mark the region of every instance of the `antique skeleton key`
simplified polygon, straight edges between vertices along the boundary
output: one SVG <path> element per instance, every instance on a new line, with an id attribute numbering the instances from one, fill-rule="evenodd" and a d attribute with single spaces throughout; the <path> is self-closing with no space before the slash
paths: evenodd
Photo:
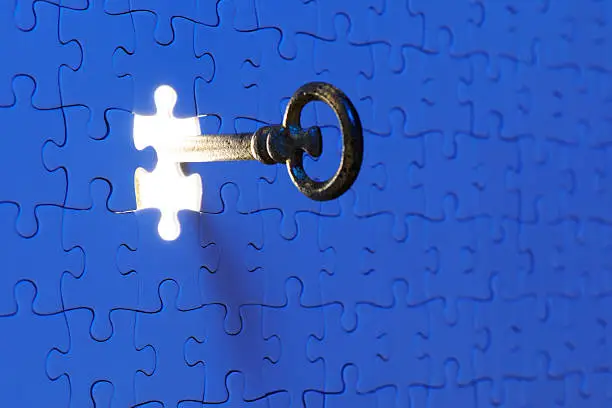
<path id="1" fill-rule="evenodd" d="M 180 163 L 257 160 L 264 164 L 286 164 L 292 181 L 302 193 L 313 200 L 325 201 L 337 198 L 350 188 L 359 173 L 363 157 L 363 138 L 361 122 L 354 106 L 343 92 L 329 83 L 313 82 L 304 85 L 295 92 L 287 105 L 282 124 L 262 127 L 253 133 L 200 135 L 198 118 L 173 118 L 172 110 L 176 101 L 176 93 L 170 102 L 161 105 L 156 96 L 158 112 L 155 116 L 135 116 L 134 127 L 134 143 L 139 150 L 152 145 L 158 156 L 157 166 L 151 174 L 139 168 L 135 175 L 135 185 L 138 208 L 162 208 L 162 219 L 160 225 L 164 223 L 163 211 L 173 212 L 175 223 L 177 210 L 185 208 L 199 211 L 202 189 L 199 175 L 184 176 Z M 303 168 L 303 153 L 318 158 L 322 153 L 322 135 L 319 127 L 302 128 L 300 119 L 303 108 L 311 101 L 321 101 L 331 107 L 339 122 L 342 139 L 342 157 L 336 173 L 329 179 L 322 181 L 311 179 Z M 161 190 L 166 197 L 172 197 L 173 191 L 186 190 L 191 198 L 189 205 L 169 204 L 158 204 L 150 192 Z M 165 182 L 159 182 L 161 176 L 165 176 Z"/>

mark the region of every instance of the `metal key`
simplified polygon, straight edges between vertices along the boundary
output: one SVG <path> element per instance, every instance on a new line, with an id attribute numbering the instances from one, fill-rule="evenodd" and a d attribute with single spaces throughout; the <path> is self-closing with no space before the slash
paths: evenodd
<path id="1" fill-rule="evenodd" d="M 314 200 L 323 201 L 335 199 L 351 187 L 359 172 L 363 156 L 363 141 L 362 128 L 357 111 L 346 95 L 337 88 L 329 84 L 320 82 L 312 82 L 300 87 L 294 94 L 288 103 L 282 124 L 262 127 L 253 133 L 222 134 L 191 136 L 180 138 L 177 144 L 165 146 L 164 152 L 165 158 L 172 157 L 172 161 L 179 163 L 252 160 L 256 160 L 268 165 L 286 163 L 291 179 L 302 193 Z M 323 181 L 314 180 L 308 176 L 303 167 L 303 152 L 313 157 L 319 157 L 322 153 L 322 135 L 319 127 L 314 126 L 304 130 L 301 126 L 300 119 L 303 108 L 308 103 L 315 100 L 324 102 L 332 108 L 338 119 L 342 136 L 342 157 L 339 168 L 330 179 Z"/>
<path id="2" fill-rule="evenodd" d="M 263 127 L 252 133 L 200 135 L 199 118 L 177 118 L 172 115 L 177 95 L 170 87 L 160 86 L 155 93 L 157 112 L 154 116 L 134 115 L 134 145 L 139 151 L 151 145 L 157 152 L 157 164 L 152 173 L 139 167 L 134 174 L 134 181 L 137 209 L 156 208 L 162 210 L 158 228 L 161 238 L 168 240 L 176 239 L 180 233 L 179 210 L 199 211 L 201 207 L 202 181 L 198 174 L 185 175 L 181 163 L 250 160 L 256 160 L 268 165 L 280 163 L 286 164 L 292 181 L 302 193 L 314 200 L 323 201 L 335 199 L 351 187 L 359 173 L 363 156 L 363 142 L 362 127 L 356 109 L 344 93 L 330 84 L 315 82 L 299 87 L 288 103 L 282 124 Z M 339 122 L 342 136 L 342 155 L 339 167 L 332 177 L 324 181 L 315 180 L 308 176 L 303 167 L 303 153 L 319 158 L 322 152 L 322 135 L 319 127 L 301 128 L 300 118 L 303 109 L 310 101 L 322 101 L 332 108 Z"/>

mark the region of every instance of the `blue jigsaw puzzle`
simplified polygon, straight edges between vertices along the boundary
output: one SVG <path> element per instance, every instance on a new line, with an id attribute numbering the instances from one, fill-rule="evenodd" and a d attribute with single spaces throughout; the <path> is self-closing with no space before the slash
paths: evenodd
<path id="1" fill-rule="evenodd" d="M 0 134 L 5 146 L 0 154 L 0 333 L 0 407 L 182 407 L 320 408 L 325 407 L 612 407 L 612 0 L 346 0 L 342 1 L 188 0 L 7 0 L 0 3 Z M 284 166 L 264 166 L 256 162 L 186 163 L 181 169 L 187 174 L 200 174 L 203 192 L 200 211 L 179 211 L 180 237 L 168 242 L 157 233 L 162 213 L 156 208 L 137 209 L 136 168 L 155 169 L 157 157 L 152 147 L 140 150 L 133 140 L 134 116 L 155 114 L 154 91 L 162 84 L 177 90 L 176 118 L 198 118 L 203 134 L 251 132 L 261 126 L 280 122 L 287 102 L 296 89 L 310 81 L 326 81 L 342 89 L 355 104 L 364 128 L 364 162 L 355 184 L 341 198 L 321 204 L 296 191 Z M 305 169 L 320 178 L 330 177 L 341 157 L 340 134 L 333 111 L 316 101 L 304 110 L 302 125 L 322 128 L 325 152 L 319 159 L 305 157 Z"/>

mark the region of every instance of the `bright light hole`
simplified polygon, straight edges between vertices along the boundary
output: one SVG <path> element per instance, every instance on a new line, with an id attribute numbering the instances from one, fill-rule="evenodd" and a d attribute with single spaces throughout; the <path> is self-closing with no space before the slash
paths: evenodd
<path id="1" fill-rule="evenodd" d="M 154 98 L 156 105 L 156 114 L 148 116 L 140 115 L 134 115 L 133 141 L 135 146 L 139 151 L 151 145 L 155 149 L 158 159 L 156 167 L 150 173 L 142 168 L 138 168 L 135 173 L 135 188 L 137 204 L 137 209 L 156 208 L 161 211 L 161 216 L 157 231 L 163 240 L 175 240 L 180 234 L 180 225 L 178 219 L 178 212 L 184 209 L 194 211 L 199 211 L 201 206 L 202 190 L 202 185 L 200 176 L 196 174 L 186 176 L 183 171 L 176 155 L 169 152 L 172 146 L 180 145 L 182 138 L 189 136 L 196 136 L 200 134 L 200 125 L 197 117 L 187 118 L 174 118 L 173 110 L 177 100 L 177 95 L 174 89 L 166 85 L 162 85 L 155 90 Z"/>

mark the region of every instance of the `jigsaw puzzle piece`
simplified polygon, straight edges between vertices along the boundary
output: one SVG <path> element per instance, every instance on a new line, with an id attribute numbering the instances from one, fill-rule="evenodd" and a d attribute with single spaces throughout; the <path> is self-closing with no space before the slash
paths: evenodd
<path id="1" fill-rule="evenodd" d="M 154 349 L 156 358 L 155 369 L 151 375 L 137 373 L 135 381 L 136 399 L 137 403 L 153 401 L 169 407 L 178 407 L 181 402 L 188 401 L 194 402 L 203 401 L 204 397 L 204 368 L 200 365 L 188 366 L 185 360 L 184 353 L 185 342 L 191 337 L 203 338 L 206 325 L 206 314 L 202 308 L 187 310 L 177 308 L 176 301 L 179 294 L 179 287 L 177 283 L 171 280 L 165 280 L 160 284 L 159 291 L 162 307 L 154 313 L 138 313 L 136 322 L 135 343 L 137 350 L 149 346 Z M 171 388 L 167 384 L 174 384 Z"/>
<path id="2" fill-rule="evenodd" d="M 457 150 L 452 156 L 446 155 L 444 147 L 444 136 L 438 133 L 430 133 L 425 136 L 424 141 L 425 160 L 422 166 L 417 163 L 412 164 L 410 170 L 410 179 L 412 183 L 412 187 L 420 190 L 425 204 L 425 210 L 424 215 L 428 218 L 434 220 L 443 220 L 445 216 L 445 201 L 449 195 L 455 196 L 457 203 L 456 212 L 457 218 L 467 218 L 476 216 L 479 212 L 479 192 L 474 182 L 477 177 L 473 164 L 469 159 L 469 149 Z M 449 173 L 455 177 L 448 177 Z"/>
<path id="3" fill-rule="evenodd" d="M 107 381 L 99 381 L 92 385 L 91 392 L 91 397 L 95 408 L 111 408 L 113 403 L 114 386 L 111 382 Z"/>
<path id="4" fill-rule="evenodd" d="M 545 32 L 539 34 L 539 51 L 545 64 L 551 66 L 560 66 L 577 65 L 583 68 L 596 68 L 597 70 L 608 71 L 612 68 L 612 61 L 609 55 L 605 50 L 609 47 L 609 41 L 611 36 L 609 20 L 612 15 L 612 10 L 607 2 L 591 1 L 581 6 L 569 1 L 556 1 L 554 2 L 545 2 L 544 17 L 545 23 L 540 25 L 540 30 Z"/>
<path id="5" fill-rule="evenodd" d="M 539 344 L 533 348 L 531 346 L 532 336 L 541 336 L 545 334 L 541 331 L 541 321 L 533 315 L 534 299 L 528 297 L 512 300 L 503 298 L 500 293 L 502 288 L 498 273 L 492 273 L 490 280 L 490 298 L 471 302 L 473 307 L 473 324 L 474 332 L 485 337 L 485 341 L 475 346 L 473 354 L 473 378 L 479 381 L 487 382 L 487 400 L 497 406 L 504 403 L 508 396 L 504 381 L 508 378 L 531 380 L 537 376 L 537 358 L 540 354 Z M 534 328 L 535 332 L 529 333 L 524 333 L 527 324 Z"/>
<path id="6" fill-rule="evenodd" d="M 263 367 L 270 361 L 274 362 L 278 360 L 278 355 L 281 351 L 279 338 L 265 339 L 262 330 L 262 306 L 246 305 L 239 310 L 242 323 L 242 330 L 236 334 L 229 334 L 225 332 L 226 308 L 220 304 L 213 304 L 204 306 L 206 332 L 202 338 L 190 337 L 185 346 L 185 360 L 189 366 L 204 364 L 205 370 L 205 382 L 204 403 L 216 404 L 226 401 L 228 397 L 225 382 L 226 376 L 231 372 L 240 371 L 245 378 L 245 387 L 242 396 L 245 400 L 256 400 L 272 392 L 269 378 L 263 375 Z"/>
<path id="7" fill-rule="evenodd" d="M 498 239 L 503 235 L 504 223 L 508 220 L 517 220 L 519 216 L 519 195 L 507 188 L 505 181 L 510 174 L 517 171 L 520 167 L 519 158 L 519 145 L 515 140 L 502 138 L 500 134 L 501 121 L 497 118 L 491 122 L 492 129 L 490 135 L 485 138 L 476 138 L 466 135 L 457 136 L 457 150 L 465 154 L 467 161 L 471 163 L 474 177 L 473 183 L 478 191 L 477 214 L 489 218 L 491 222 L 491 232 Z"/>
<path id="8" fill-rule="evenodd" d="M 405 48 L 409 48 L 422 49 L 423 43 L 424 22 L 425 18 L 421 15 L 412 13 L 410 9 L 408 0 L 383 0 L 382 9 L 370 8 L 370 14 L 369 25 L 370 37 L 369 42 L 374 43 L 385 44 L 389 50 L 389 59 L 387 63 L 388 68 L 394 72 L 399 72 L 404 70 L 406 66 L 403 52 Z"/>
<path id="9" fill-rule="evenodd" d="M 321 297 L 319 281 L 323 257 L 318 242 L 319 216 L 311 213 L 304 213 L 297 216 L 300 231 L 294 239 L 288 240 L 282 237 L 278 231 L 279 219 L 281 215 L 280 211 L 265 211 L 260 213 L 263 220 L 264 240 L 264 246 L 261 251 L 254 253 L 250 251 L 251 258 L 247 261 L 249 265 L 258 266 L 264 274 L 264 284 L 265 290 L 264 305 L 279 307 L 286 304 L 285 283 L 290 277 L 297 277 L 304 285 L 304 292 L 301 300 L 308 306 L 321 305 Z"/>
<path id="10" fill-rule="evenodd" d="M 473 357 L 474 351 L 485 347 L 487 339 L 485 334 L 475 329 L 475 316 L 471 301 L 460 301 L 456 307 L 458 315 L 456 321 L 449 323 L 446 317 L 448 304 L 443 300 L 430 301 L 424 306 L 427 310 L 429 319 L 429 327 L 421 342 L 420 357 L 426 357 L 430 362 L 431 371 L 426 386 L 436 388 L 447 388 L 449 379 L 454 379 L 456 384 L 459 388 L 469 385 L 476 376 L 473 364 Z M 460 368 L 459 372 L 448 378 L 446 362 L 455 360 Z M 449 343 L 450 338 L 455 339 Z"/>
<path id="11" fill-rule="evenodd" d="M 33 10 L 36 17 L 36 23 L 29 31 L 23 31 L 16 26 L 14 19 L 14 2 L 3 2 L 0 8 L 0 38 L 3 38 L 3 54 L 10 57 L 4 58 L 0 71 L 0 105 L 6 105 L 12 100 L 11 96 L 10 82 L 16 75 L 28 75 L 36 79 L 37 89 L 33 97 L 33 102 L 35 106 L 48 109 L 62 106 L 58 81 L 58 71 L 60 66 L 65 65 L 76 71 L 81 66 L 82 52 L 80 45 L 75 41 L 64 43 L 59 40 L 58 29 L 60 7 L 46 1 L 36 1 L 33 5 Z"/>
<path id="12" fill-rule="evenodd" d="M 476 54 L 469 56 L 470 73 L 458 83 L 458 100 L 471 109 L 471 134 L 477 137 L 490 137 L 498 131 L 503 139 L 514 139 L 527 136 L 548 137 L 553 133 L 554 115 L 553 107 L 557 102 L 552 91 L 555 85 L 546 69 L 535 61 L 529 64 L 520 62 L 510 58 L 501 58 L 496 67 L 492 67 L 492 57 L 484 54 Z M 501 122 L 497 128 L 490 125 L 497 121 Z M 495 95 L 505 95 L 501 99 Z"/>
<path id="13" fill-rule="evenodd" d="M 257 63 L 262 49 L 267 45 L 272 44 L 277 35 L 273 30 L 242 31 L 237 29 L 234 24 L 236 13 L 236 6 L 233 1 L 223 0 L 218 2 L 217 9 L 219 16 L 219 24 L 213 27 L 201 25 L 196 26 L 194 47 L 196 55 L 210 55 L 214 64 L 211 76 L 198 78 L 195 85 L 196 102 L 198 114 L 213 114 L 221 118 L 221 131 L 223 133 L 234 132 L 235 118 L 242 117 L 254 119 L 257 113 L 257 106 L 253 90 L 244 87 L 240 80 L 242 67 L 247 60 Z M 232 52 L 226 52 L 227 47 L 231 47 Z M 281 118 L 276 118 L 277 123 Z"/>
<path id="14" fill-rule="evenodd" d="M 366 265 L 370 265 L 368 274 L 378 281 L 377 286 L 385 287 L 378 294 L 370 293 L 364 300 L 371 304 L 375 304 L 382 307 L 391 307 L 393 301 L 391 288 L 396 280 L 404 280 L 409 282 L 410 288 L 407 301 L 412 305 L 418 305 L 430 300 L 427 288 L 427 276 L 431 271 L 435 271 L 439 262 L 439 252 L 424 245 L 428 225 L 428 221 L 418 216 L 408 218 L 408 235 L 405 241 L 398 241 L 389 234 L 390 228 L 393 218 L 387 214 L 382 214 L 372 217 L 368 217 L 367 222 L 372 224 L 368 237 L 365 242 L 367 252 Z M 411 259 L 409 263 L 405 265 L 405 259 Z M 398 264 L 404 266 L 398 268 Z"/>
<path id="15" fill-rule="evenodd" d="M 542 224 L 558 222 L 563 216 L 562 211 L 568 195 L 571 190 L 571 175 L 562 171 L 562 167 L 559 159 L 559 151 L 555 149 L 558 145 L 551 141 L 545 141 L 530 137 L 526 137 L 519 140 L 519 149 L 520 165 L 517 170 L 508 173 L 506 182 L 508 190 L 519 196 L 519 220 L 526 225 L 538 223 Z"/>
<path id="16" fill-rule="evenodd" d="M 40 315 L 35 312 L 33 306 L 36 302 L 37 289 L 33 282 L 26 280 L 18 282 L 13 288 L 15 292 L 9 296 L 17 303 L 17 310 L 12 314 L 0 316 L 0 330 L 4 335 L 0 336 L 0 380 L 0 404 L 4 406 L 26 406 L 30 407 L 47 405 L 60 406 L 67 406 L 70 398 L 69 382 L 64 378 L 54 383 L 47 376 L 42 363 L 45 359 L 48 352 L 53 346 L 62 349 L 68 349 L 69 343 L 69 334 L 63 314 Z"/>
<path id="17" fill-rule="evenodd" d="M 218 19 L 215 2 L 211 2 L 192 0 L 188 0 L 177 2 L 170 2 L 162 0 L 131 0 L 128 2 L 121 0 L 110 0 L 110 8 L 109 12 L 115 15 L 138 13 L 146 12 L 155 16 L 156 20 L 156 24 L 154 34 L 155 40 L 161 45 L 168 45 L 175 40 L 174 24 L 177 19 L 184 19 L 193 22 L 213 26 L 217 25 Z"/>
<path id="18" fill-rule="evenodd" d="M 245 400 L 243 396 L 244 395 L 245 381 L 244 376 L 241 372 L 233 371 L 226 376 L 226 386 L 228 394 L 226 400 L 219 403 L 215 403 L 211 404 L 205 403 L 203 407 L 215 407 L 238 408 L 246 407 L 261 408 L 266 408 L 270 406 L 269 403 L 268 398 L 264 398 L 255 400 Z"/>
<path id="19" fill-rule="evenodd" d="M 176 117 L 193 117 L 197 116 L 194 98 L 194 89 L 196 78 L 202 78 L 208 81 L 212 79 L 215 73 L 214 57 L 210 54 L 196 54 L 194 47 L 195 23 L 185 19 L 176 19 L 172 21 L 176 40 L 167 45 L 161 45 L 154 40 L 153 35 L 155 28 L 155 16 L 151 13 L 133 13 L 131 18 L 133 19 L 136 33 L 136 41 L 133 54 L 118 48 L 114 56 L 114 66 L 118 77 L 131 76 L 134 88 L 134 95 L 133 108 L 135 113 L 142 115 L 153 115 L 156 111 L 154 100 L 154 91 L 161 85 L 168 85 L 175 89 L 178 95 L 178 99 L 174 112 Z M 150 68 L 155 65 L 155 69 Z"/>
<path id="20" fill-rule="evenodd" d="M 83 250 L 86 261 L 83 274 L 75 276 L 66 272 L 62 278 L 62 301 L 65 309 L 88 308 L 94 313 L 91 334 L 96 341 L 103 341 L 112 335 L 112 326 L 110 320 L 110 313 L 116 309 L 135 309 L 138 305 L 139 286 L 138 277 L 134 274 L 121 274 L 116 264 L 116 255 L 121 245 L 136 246 L 138 236 L 137 221 L 132 212 L 116 213 L 109 210 L 107 205 L 112 188 L 107 181 L 98 179 L 93 181 L 89 187 L 93 203 L 92 208 L 85 210 L 77 210 L 65 209 L 63 228 L 63 246 L 68 250 L 78 247 Z"/>
<path id="21" fill-rule="evenodd" d="M 350 41 L 352 31 L 359 31 L 352 23 L 346 14 L 339 14 L 334 17 L 335 31 L 334 36 L 328 39 L 317 38 L 314 49 L 314 70 L 324 80 L 332 82 L 351 98 L 351 100 L 357 102 L 358 98 L 350 96 L 359 94 L 355 78 L 361 76 L 368 78 L 372 78 L 374 71 L 372 50 L 370 44 L 356 44 Z"/>
<path id="22" fill-rule="evenodd" d="M 533 258 L 529 251 L 521 248 L 519 244 L 519 237 L 521 224 L 514 220 L 504 220 L 498 228 L 498 221 L 485 218 L 480 218 L 473 221 L 473 229 L 476 240 L 473 248 L 474 254 L 470 272 L 476 276 L 480 276 L 484 279 L 494 275 L 498 276 L 500 296 L 505 299 L 516 299 L 525 295 L 524 289 L 521 285 L 522 277 L 530 273 L 532 266 Z"/>
<path id="23" fill-rule="evenodd" d="M 348 190 L 343 196 L 339 198 L 341 210 L 338 216 L 320 218 L 319 237 L 320 249 L 331 256 L 332 260 L 321 274 L 320 279 L 322 304 L 328 304 L 334 302 L 340 303 L 343 308 L 342 327 L 348 331 L 353 331 L 357 327 L 356 304 L 364 300 L 379 305 L 391 304 L 388 280 L 381 278 L 384 272 L 376 271 L 372 273 L 373 265 L 367 261 L 369 252 L 359 237 L 363 237 L 375 234 L 376 228 L 382 226 L 378 221 L 381 216 L 368 218 L 356 216 L 353 210 L 355 199 L 355 194 L 354 190 Z"/>
<path id="24" fill-rule="evenodd" d="M 611 115 L 609 109 L 611 103 L 612 89 L 612 77 L 609 72 L 591 68 L 584 68 L 572 63 L 572 65 L 553 67 L 546 70 L 546 75 L 548 86 L 554 99 L 542 101 L 548 103 L 552 121 L 547 122 L 548 128 L 547 136 L 554 141 L 558 141 L 570 147 L 599 149 L 608 145 L 611 141 L 610 130 L 612 126 L 609 121 Z"/>
<path id="25" fill-rule="evenodd" d="M 583 289 L 591 296 L 607 296 L 612 294 L 612 261 L 609 250 L 612 244 L 612 229 L 610 225 L 594 221 L 567 220 L 561 224 L 556 247 L 551 257 L 554 265 L 554 271 L 558 280 L 562 280 L 564 284 L 559 292 L 558 287 L 551 285 L 551 289 L 557 289 L 558 294 L 565 296 L 576 297 L 581 293 L 582 277 L 587 277 L 588 287 Z"/>
<path id="26" fill-rule="evenodd" d="M 310 0 L 288 0 L 274 5 L 264 0 L 255 0 L 255 8 L 257 12 L 258 29 L 271 28 L 280 31 L 281 37 L 277 47 L 279 55 L 286 59 L 294 59 L 299 51 L 299 47 L 296 43 L 296 37 L 300 34 L 306 34 L 315 35 L 317 31 L 318 21 L 318 17 L 317 2 Z"/>
<path id="27" fill-rule="evenodd" d="M 113 56 L 118 48 L 132 54 L 134 50 L 135 34 L 132 20 L 129 14 L 111 15 L 106 12 L 106 0 L 90 0 L 84 9 L 78 8 L 62 7 L 60 13 L 60 25 L 59 34 L 61 42 L 77 41 L 83 52 L 82 63 L 77 71 L 65 66 L 60 67 L 60 84 L 63 106 L 82 105 L 87 107 L 90 115 L 84 135 L 86 134 L 95 139 L 103 139 L 109 132 L 107 118 L 109 109 L 118 109 L 133 112 L 133 90 L 131 77 L 117 77 L 113 65 Z M 112 26 L 114 29 L 101 34 L 100 27 Z"/>
<path id="28" fill-rule="evenodd" d="M 288 392 L 290 401 L 289 406 L 294 407 L 301 407 L 303 403 L 304 393 L 310 390 L 316 390 L 323 391 L 325 386 L 324 371 L 324 365 L 322 361 L 312 361 L 308 358 L 306 348 L 309 337 L 313 336 L 319 339 L 323 338 L 324 330 L 324 319 L 321 308 L 306 307 L 302 302 L 304 284 L 297 278 L 291 278 L 286 281 L 286 294 L 285 303 L 280 307 L 264 306 L 263 311 L 263 333 L 265 340 L 276 336 L 280 343 L 281 351 L 278 361 L 273 364 L 268 361 L 262 366 L 262 373 L 267 383 L 269 392 Z"/>
<path id="29" fill-rule="evenodd" d="M 417 384 L 429 384 L 433 369 L 429 356 L 422 356 L 422 344 L 428 331 L 429 320 L 427 307 L 423 305 L 411 306 L 408 301 L 408 282 L 399 280 L 393 284 L 394 302 L 390 307 L 381 307 L 365 303 L 361 305 L 358 310 L 359 325 L 366 324 L 367 330 L 377 341 L 377 347 L 371 351 L 374 360 L 361 372 L 360 381 L 363 385 L 363 390 L 371 390 L 391 385 L 395 386 L 397 393 L 397 406 L 409 406 L 410 401 L 409 388 Z"/>
<path id="30" fill-rule="evenodd" d="M 564 256 L 562 252 L 568 234 L 572 234 L 571 221 L 554 224 L 521 224 L 519 235 L 519 247 L 520 251 L 528 254 L 529 262 L 526 269 L 523 268 L 515 272 L 515 276 L 504 280 L 506 295 L 511 298 L 530 296 L 536 300 L 536 308 L 531 312 L 543 320 L 546 316 L 550 307 L 549 303 L 551 296 L 575 296 L 579 293 L 581 285 L 580 275 L 578 271 L 570 269 L 575 264 L 571 263 L 564 267 L 561 263 Z"/>
<path id="31" fill-rule="evenodd" d="M 450 195 L 444 199 L 444 217 L 440 220 L 430 220 L 420 217 L 413 217 L 410 225 L 416 225 L 416 231 L 425 231 L 424 237 L 415 236 L 416 241 L 423 242 L 423 253 L 434 252 L 438 261 L 435 268 L 428 273 L 425 280 L 427 299 L 442 299 L 445 304 L 445 315 L 447 323 L 456 323 L 458 318 L 458 302 L 463 299 L 483 299 L 487 297 L 489 292 L 488 282 L 489 272 L 474 269 L 474 260 L 479 255 L 475 253 L 476 239 L 474 232 L 476 224 L 476 219 L 464 219 L 457 217 L 459 203 L 457 197 Z"/>
<path id="32" fill-rule="evenodd" d="M 32 281 L 40 291 L 34 300 L 33 309 L 36 313 L 50 314 L 60 312 L 63 308 L 60 285 L 62 275 L 65 271 L 77 275 L 82 273 L 84 265 L 84 257 L 82 248 L 76 248 L 66 251 L 61 245 L 63 208 L 53 206 L 39 206 L 36 210 L 36 217 L 40 224 L 38 231 L 33 237 L 25 239 L 18 234 L 14 227 L 14 221 L 18 214 L 17 206 L 3 202 L 0 206 L 0 242 L 2 242 L 4 255 L 0 259 L 0 314 L 10 314 L 16 311 L 12 293 L 14 286 L 20 281 L 25 280 Z"/>
<path id="33" fill-rule="evenodd" d="M 601 358 L 610 356 L 606 342 L 605 326 L 612 320 L 612 313 L 604 307 L 610 304 L 603 298 L 592 296 L 587 293 L 585 288 L 576 298 L 562 297 L 554 297 L 551 301 L 548 330 L 550 334 L 558 336 L 561 347 L 553 348 L 547 351 L 551 358 L 550 374 L 554 376 L 559 376 L 571 373 L 581 373 L 584 377 L 584 387 L 586 394 L 591 387 L 590 380 L 592 373 L 605 371 L 609 370 L 611 361 L 607 358 Z"/>
<path id="34" fill-rule="evenodd" d="M 113 328 L 113 335 L 105 341 L 94 340 L 89 333 L 94 313 L 87 309 L 77 309 L 65 312 L 70 334 L 70 347 L 65 351 L 54 348 L 48 354 L 46 364 L 47 374 L 51 380 L 56 380 L 67 375 L 70 386 L 70 407 L 94 407 L 90 394 L 92 385 L 102 380 L 112 383 L 114 390 L 113 399 L 118 406 L 129 406 L 134 404 L 134 379 L 137 371 L 143 371 L 149 375 L 153 372 L 155 359 L 155 352 L 150 346 L 138 351 L 134 345 L 135 316 L 137 312 L 124 310 L 117 310 L 112 312 L 111 317 Z"/>
<path id="35" fill-rule="evenodd" d="M 343 307 L 339 301 L 323 307 L 324 321 L 323 339 L 312 335 L 308 337 L 306 348 L 307 357 L 311 361 L 323 360 L 325 368 L 325 392 L 340 392 L 346 388 L 342 373 L 344 367 L 353 364 L 361 371 L 363 377 L 357 385 L 358 391 L 369 392 L 380 384 L 374 374 L 380 348 L 380 340 L 376 337 L 377 323 L 371 319 L 362 319 L 354 330 L 349 332 L 342 327 Z M 361 303 L 356 309 L 361 310 Z"/>
<path id="36" fill-rule="evenodd" d="M 532 58 L 533 49 L 539 40 L 550 45 L 549 41 L 558 42 L 558 37 L 554 37 L 550 34 L 560 22 L 547 18 L 551 7 L 551 2 L 544 0 L 525 2 L 514 0 L 506 0 L 498 2 L 494 2 L 483 0 L 477 0 L 475 3 L 482 8 L 482 19 L 468 26 L 468 33 L 457 45 L 463 45 L 464 52 L 481 52 L 492 55 L 495 59 L 504 58 L 511 58 L 523 62 L 529 62 Z"/>
<path id="37" fill-rule="evenodd" d="M 388 231 L 388 235 L 398 241 L 405 240 L 408 234 L 406 220 L 410 214 L 425 214 L 424 198 L 419 190 L 410 188 L 410 170 L 413 162 L 422 167 L 424 160 L 423 140 L 420 136 L 412 137 L 406 134 L 404 129 L 406 116 L 400 109 L 393 109 L 389 114 L 390 132 L 384 135 L 370 134 L 366 141 L 368 149 L 366 153 L 366 163 L 357 182 L 361 179 L 370 184 L 367 190 L 360 192 L 357 198 L 360 202 L 355 209 L 360 215 L 367 216 L 374 214 L 387 213 L 393 217 L 392 229 Z"/>
<path id="38" fill-rule="evenodd" d="M 405 112 L 408 116 L 407 129 L 409 134 L 421 134 L 425 132 L 436 132 L 444 135 L 444 152 L 448 155 L 453 155 L 456 150 L 456 138 L 470 133 L 470 114 L 469 107 L 459 102 L 457 86 L 470 74 L 470 65 L 467 59 L 453 55 L 451 51 L 453 37 L 450 30 L 441 30 L 438 34 L 438 52 L 424 52 L 418 49 L 411 48 L 406 51 L 406 70 L 419 72 L 422 79 L 420 88 L 423 102 L 426 108 L 413 114 L 408 108 Z"/>
<path id="39" fill-rule="evenodd" d="M 263 227 L 261 215 L 257 213 L 240 213 L 237 208 L 240 192 L 235 184 L 224 184 L 221 190 L 221 198 L 224 204 L 223 212 L 215 214 L 203 214 L 200 221 L 202 241 L 205 248 L 214 252 L 215 256 L 206 256 L 206 259 L 214 259 L 214 262 L 205 264 L 199 277 L 202 302 L 206 304 L 223 304 L 227 309 L 228 320 L 225 325 L 225 332 L 232 334 L 238 333 L 241 329 L 239 310 L 244 304 L 260 305 L 264 301 L 265 287 L 264 271 L 257 268 L 253 265 L 249 265 L 243 260 L 249 258 L 247 252 L 261 250 L 263 246 Z M 245 256 L 237 259 L 236 251 Z"/>
<path id="40" fill-rule="evenodd" d="M 200 233 L 200 213 L 188 211 L 179 212 L 178 217 L 181 227 L 181 234 L 176 240 L 168 241 L 161 238 L 158 232 L 158 225 L 160 218 L 160 212 L 156 209 L 143 209 L 134 213 L 137 220 L 138 230 L 138 240 L 135 246 L 122 245 L 119 249 L 117 255 L 117 263 L 122 274 L 126 274 L 135 270 L 141 289 L 137 310 L 141 311 L 152 312 L 161 308 L 158 292 L 158 288 L 162 281 L 171 279 L 179 285 L 180 289 L 177 304 L 180 309 L 191 309 L 202 305 L 199 284 L 200 267 L 212 261 L 201 246 Z"/>
<path id="41" fill-rule="evenodd" d="M 6 106 L 0 107 L 0 120 L 3 124 L 2 138 L 10 148 L 2 149 L 0 160 L 2 173 L 11 176 L 3 177 L 0 183 L 0 202 L 11 202 L 19 205 L 19 214 L 16 220 L 17 231 L 24 237 L 32 237 L 39 228 L 34 209 L 41 204 L 63 205 L 66 193 L 66 179 L 62 171 L 48 172 L 41 159 L 41 150 L 46 140 L 50 139 L 59 144 L 65 141 L 65 124 L 60 109 L 42 110 L 32 104 L 32 97 L 36 94 L 37 84 L 32 77 L 20 75 L 13 78 L 13 100 Z"/>
<path id="42" fill-rule="evenodd" d="M 261 46 L 258 52 L 258 60 L 249 59 L 243 63 L 239 74 L 242 81 L 242 85 L 252 91 L 250 95 L 256 103 L 256 119 L 266 124 L 275 124 L 281 121 L 288 101 L 294 92 L 302 85 L 319 79 L 315 72 L 314 63 L 314 57 L 317 40 L 314 36 L 301 35 L 294 38 L 299 51 L 293 59 L 289 60 L 282 58 L 274 48 L 266 46 Z M 302 113 L 302 121 L 306 124 L 314 123 L 317 119 L 316 111 L 308 104 Z M 278 38 L 279 34 L 274 30 L 269 30 L 266 36 L 271 38 L 261 45 Z M 291 72 L 291 75 L 278 76 L 277 72 Z M 259 30 L 263 33 L 267 30 Z"/>
<path id="43" fill-rule="evenodd" d="M 66 206 L 79 209 L 89 208 L 92 204 L 88 186 L 93 180 L 102 178 L 108 181 L 112 186 L 108 204 L 109 208 L 114 211 L 126 211 L 136 209 L 136 199 L 134 185 L 134 174 L 137 167 L 151 168 L 154 161 L 155 154 L 152 149 L 138 151 L 135 147 L 132 139 L 133 115 L 126 111 L 111 109 L 106 111 L 105 119 L 110 126 L 109 134 L 102 139 L 94 139 L 87 136 L 87 129 L 90 113 L 86 107 L 74 107 L 64 108 L 68 132 L 65 143 L 48 142 L 44 145 L 42 157 L 46 166 L 53 171 L 64 169 L 68 177 L 68 193 L 66 199 Z"/>

